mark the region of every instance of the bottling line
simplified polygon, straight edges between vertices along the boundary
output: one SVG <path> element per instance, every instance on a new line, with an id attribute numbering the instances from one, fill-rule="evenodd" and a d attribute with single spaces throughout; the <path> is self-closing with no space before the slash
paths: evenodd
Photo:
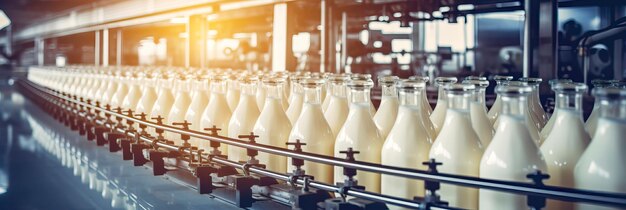
<path id="1" fill-rule="evenodd" d="M 58 1 L 26 0 L 14 3 L 0 2 L 0 156 L 0 209 L 292 209 L 315 210 L 448 209 L 556 209 L 601 210 L 626 209 L 626 84 L 624 80 L 626 1 L 549 0 L 216 0 Z"/>

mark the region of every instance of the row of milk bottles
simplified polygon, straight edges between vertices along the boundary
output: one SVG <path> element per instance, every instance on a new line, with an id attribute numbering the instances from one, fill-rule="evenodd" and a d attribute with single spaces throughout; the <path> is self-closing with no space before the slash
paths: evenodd
<path id="1" fill-rule="evenodd" d="M 433 81 L 438 88 L 438 102 L 434 109 L 430 107 L 426 93 L 427 77 L 413 77 L 402 80 L 394 76 L 380 76 L 378 83 L 382 90 L 381 102 L 377 111 L 370 100 L 370 92 L 374 84 L 369 74 L 334 74 L 267 72 L 257 73 L 215 70 L 193 71 L 154 69 L 147 70 L 111 69 L 81 67 L 76 69 L 33 69 L 29 75 L 30 80 L 48 87 L 115 107 L 147 113 L 149 117 L 162 116 L 167 124 L 186 120 L 191 123 L 190 129 L 200 130 L 214 126 L 222 129 L 218 134 L 234 138 L 252 132 L 259 136 L 257 143 L 286 148 L 285 143 L 299 140 L 305 143 L 303 151 L 324 155 L 343 157 L 339 152 L 351 148 L 360 151 L 357 160 L 407 168 L 426 169 L 421 163 L 431 157 L 444 164 L 438 168 L 440 172 L 500 180 L 529 182 L 526 175 L 536 170 L 547 171 L 552 177 L 545 183 L 552 185 L 621 193 L 626 193 L 626 168 L 620 161 L 626 158 L 625 152 L 626 124 L 626 90 L 616 87 L 611 82 L 595 81 L 593 93 L 597 100 L 592 113 L 585 124 L 582 115 L 582 97 L 586 90 L 586 85 L 565 80 L 551 80 L 550 84 L 556 95 L 556 109 L 549 119 L 541 106 L 538 90 L 542 80 L 538 78 L 521 78 L 518 82 L 507 76 L 495 76 L 497 97 L 491 109 L 485 105 L 485 91 L 489 84 L 485 77 L 468 77 L 459 84 L 456 78 L 440 77 Z M 452 206 L 474 209 L 527 209 L 525 196 L 443 184 L 438 194 Z M 368 190 L 406 198 L 424 195 L 423 182 L 392 176 L 359 171 L 356 180 Z M 344 181 L 341 168 L 309 162 L 302 168 L 319 181 L 331 183 Z M 291 165 L 285 157 L 260 153 L 258 159 L 271 170 L 282 172 L 292 171 Z M 249 159 L 244 149 L 222 145 L 221 149 L 233 161 L 245 161 Z M 574 204 L 549 200 L 547 209 L 572 209 Z M 191 144 L 208 150 L 208 142 L 193 138 Z M 182 144 L 178 134 L 166 134 L 178 145 Z M 580 209 L 599 209 L 580 205 Z"/>

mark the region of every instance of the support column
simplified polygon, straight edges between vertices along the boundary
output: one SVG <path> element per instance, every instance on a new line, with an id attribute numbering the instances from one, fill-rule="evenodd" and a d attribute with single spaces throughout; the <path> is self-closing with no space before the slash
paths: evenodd
<path id="1" fill-rule="evenodd" d="M 204 68 L 206 67 L 206 42 L 207 26 L 207 22 L 205 17 L 201 15 L 194 15 L 189 18 L 188 38 L 190 49 L 190 66 Z"/>
<path id="2" fill-rule="evenodd" d="M 294 31 L 293 29 L 295 25 L 296 16 L 294 8 L 287 3 L 274 4 L 274 9 L 272 39 L 272 71 L 284 71 L 295 68 L 296 61 L 292 49 L 292 38 Z"/>
<path id="3" fill-rule="evenodd" d="M 121 66 L 122 64 L 123 58 L 122 60 L 123 54 L 123 49 L 122 51 L 123 43 L 123 33 L 121 29 L 117 29 L 116 42 L 116 64 L 117 66 Z"/>
<path id="4" fill-rule="evenodd" d="M 541 14 L 539 22 L 539 29 L 538 63 L 539 61 L 537 75 L 547 81 L 558 77 L 557 73 L 558 71 L 558 0 L 541 0 L 540 5 L 540 12 Z M 549 90 L 548 86 L 544 84 L 544 92 L 548 92 Z"/>
<path id="5" fill-rule="evenodd" d="M 338 62 L 340 66 L 337 70 L 343 73 L 349 73 L 346 71 L 347 57 L 347 17 L 347 12 L 343 11 L 341 15 L 341 54 L 340 61 Z"/>
<path id="6" fill-rule="evenodd" d="M 320 72 L 335 72 L 334 63 L 335 50 L 334 45 L 334 40 L 332 35 L 334 32 L 332 10 L 333 12 L 333 0 L 322 0 L 320 4 L 321 10 L 321 19 L 320 23 L 321 27 L 320 33 L 321 37 L 320 48 L 321 53 L 320 58 Z"/>
<path id="7" fill-rule="evenodd" d="M 100 31 L 98 30 L 96 31 L 95 32 L 95 39 L 94 48 L 95 52 L 94 55 L 94 64 L 95 66 L 99 66 L 100 64 Z"/>
<path id="8" fill-rule="evenodd" d="M 528 77 L 538 70 L 537 66 L 538 66 L 537 57 L 536 59 L 539 40 L 539 1 L 524 1 L 525 17 L 524 26 L 523 49 L 524 53 L 523 62 L 523 76 Z"/>
<path id="9" fill-rule="evenodd" d="M 107 67 L 109 64 L 109 30 L 105 28 L 105 29 L 102 30 L 103 35 L 102 38 L 103 39 L 102 46 L 102 66 Z"/>
<path id="10" fill-rule="evenodd" d="M 185 27 L 186 25 L 186 29 L 185 31 L 187 35 L 187 37 L 185 41 L 184 58 L 184 65 L 187 69 L 188 68 L 191 66 L 191 44 L 190 33 L 191 29 L 190 16 L 185 16 L 186 22 Z"/>
<path id="11" fill-rule="evenodd" d="M 44 59 L 45 43 L 44 39 L 40 37 L 39 37 L 35 39 L 35 50 L 37 62 L 38 67 L 39 66 L 43 66 L 44 64 Z"/>

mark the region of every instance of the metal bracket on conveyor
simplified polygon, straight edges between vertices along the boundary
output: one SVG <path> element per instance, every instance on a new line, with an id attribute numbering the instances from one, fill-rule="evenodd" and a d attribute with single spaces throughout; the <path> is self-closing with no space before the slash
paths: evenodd
<path id="1" fill-rule="evenodd" d="M 151 148 L 151 145 L 145 144 L 143 142 L 140 138 L 141 136 L 152 138 L 147 132 L 146 130 L 148 126 L 144 124 L 139 124 L 139 126 L 138 127 L 142 130 L 135 136 L 135 140 L 131 145 L 131 150 L 133 162 L 134 166 L 141 166 L 148 162 L 148 160 L 144 157 L 143 152 L 143 150 Z M 147 121 L 146 116 L 146 114 L 142 112 L 143 113 L 141 113 L 137 115 L 143 122 Z"/>
<path id="2" fill-rule="evenodd" d="M 70 129 L 73 131 L 78 131 L 79 129 L 79 125 L 78 121 L 81 117 L 79 115 L 79 110 L 80 112 L 79 105 L 76 103 L 71 103 L 70 106 L 70 110 L 69 119 Z M 75 96 L 70 97 L 75 100 L 78 100 L 78 98 L 79 97 Z"/>
<path id="3" fill-rule="evenodd" d="M 129 138 L 128 134 L 132 134 L 135 136 L 139 135 L 138 134 L 135 129 L 133 125 L 134 121 L 130 120 L 126 120 L 126 125 L 127 123 L 128 127 L 126 130 L 126 134 L 123 138 L 119 139 L 119 144 L 121 148 L 123 160 L 130 160 L 134 157 L 132 157 L 131 144 L 133 142 L 133 138 Z M 126 113 L 128 117 L 134 118 L 133 111 L 129 109 L 123 112 Z"/>
<path id="4" fill-rule="evenodd" d="M 96 142 L 97 146 L 102 146 L 106 144 L 107 142 L 105 136 L 103 135 L 111 129 L 105 125 L 108 125 L 113 126 L 112 115 L 107 112 L 105 112 L 105 121 L 103 125 L 96 126 L 94 129 L 96 138 Z M 111 107 L 109 104 L 105 105 L 105 109 L 108 111 L 111 111 Z"/>
<path id="5" fill-rule="evenodd" d="M 88 113 L 86 107 L 81 104 L 79 104 L 78 107 L 77 115 L 78 115 L 76 119 L 76 125 L 78 129 L 80 135 L 82 136 L 86 134 L 85 123 L 86 125 L 86 117 Z M 86 102 L 85 101 L 83 97 L 80 97 L 79 100 L 82 103 Z M 85 115 L 85 117 L 81 117 L 81 113 L 83 115 Z"/>
<path id="6" fill-rule="evenodd" d="M 94 114 L 92 117 L 91 121 L 88 125 L 87 132 L 87 140 L 89 141 L 93 141 L 95 138 L 96 140 L 96 134 L 95 130 L 99 125 L 95 122 L 100 119 L 100 113 L 101 113 L 100 109 L 96 109 L 94 110 Z M 96 107 L 100 107 L 100 103 L 99 101 L 95 101 L 95 105 Z"/>
<path id="7" fill-rule="evenodd" d="M 156 139 L 152 143 L 152 148 L 149 152 L 149 159 L 153 165 L 152 169 L 155 176 L 164 174 L 168 171 L 165 167 L 165 158 L 177 158 L 180 153 L 177 151 L 172 152 L 159 150 L 158 143 L 173 144 L 174 143 L 166 140 L 163 135 L 164 131 L 163 129 L 155 128 L 155 130 L 158 135 Z M 157 121 L 156 125 L 163 125 L 163 119 L 160 115 L 155 118 L 151 118 Z"/>
<path id="8" fill-rule="evenodd" d="M 426 194 L 424 198 L 421 201 L 420 209 L 428 210 L 432 208 L 433 205 L 446 206 L 448 205 L 448 202 L 441 200 L 440 196 L 437 192 L 440 188 L 440 183 L 435 181 L 425 180 L 425 184 Z M 428 166 L 427 172 L 431 174 L 437 174 L 438 172 L 437 167 L 443 164 L 440 162 L 438 162 L 434 159 L 430 159 L 429 161 L 422 162 L 423 165 Z M 415 196 L 414 200 L 419 200 L 421 199 Z"/>
<path id="9" fill-rule="evenodd" d="M 212 149 L 209 153 L 209 159 L 206 163 L 204 162 L 195 167 L 194 174 L 197 178 L 197 186 L 199 194 L 205 194 L 212 193 L 216 189 L 220 187 L 213 185 L 213 177 L 220 178 L 238 174 L 235 168 L 230 166 L 226 166 L 215 164 L 211 164 L 211 160 L 217 157 L 226 159 L 228 157 L 226 155 L 222 155 L 219 149 L 220 145 L 220 142 L 214 141 L 210 141 L 210 146 Z M 219 137 L 218 133 L 221 129 L 217 128 L 215 125 L 210 128 L 204 128 L 204 130 L 210 131 L 210 135 L 214 137 Z M 203 152 L 203 150 L 198 150 L 199 153 Z"/>
<path id="10" fill-rule="evenodd" d="M 539 210 L 545 207 L 546 205 L 546 198 L 542 196 L 532 195 L 527 195 L 527 204 L 530 210 Z M 529 173 L 526 177 L 532 180 L 534 184 L 538 186 L 538 187 L 542 187 L 545 186 L 542 180 L 549 179 L 550 175 L 542 173 L 542 171 L 540 170 L 536 170 L 532 173 Z"/>
<path id="11" fill-rule="evenodd" d="M 329 210 L 383 210 L 388 209 L 385 203 L 356 198 L 354 198 L 347 200 L 347 192 L 354 189 L 359 190 L 365 190 L 365 186 L 358 185 L 358 180 L 353 179 L 357 174 L 357 170 L 352 168 L 347 167 L 343 167 L 343 172 L 345 179 L 343 183 L 340 182 L 336 184 L 339 188 L 338 192 L 341 196 L 340 198 L 336 198 L 326 199 L 324 203 L 324 209 Z M 352 162 L 356 161 L 354 155 L 361 153 L 358 151 L 356 151 L 351 147 L 344 151 L 340 151 L 341 154 L 346 154 L 346 160 Z"/>
<path id="12" fill-rule="evenodd" d="M 111 128 L 109 132 L 105 133 L 105 136 L 109 145 L 109 151 L 112 152 L 116 152 L 121 150 L 121 148 L 118 142 L 121 139 L 127 137 L 126 133 L 122 133 L 117 130 L 118 128 L 122 129 L 126 129 L 122 122 L 123 118 L 121 116 L 124 112 L 121 107 L 116 107 L 118 108 L 115 108 L 116 113 L 120 115 L 116 116 L 115 126 L 111 126 Z"/>
<path id="13" fill-rule="evenodd" d="M 320 190 L 315 190 L 311 189 L 309 185 L 312 180 L 314 180 L 314 176 L 306 175 L 306 171 L 302 167 L 304 164 L 304 160 L 293 157 L 291 160 L 291 165 L 295 167 L 295 168 L 290 174 L 288 183 L 289 187 L 287 192 L 289 192 L 289 198 L 292 209 L 311 210 L 317 210 L 317 203 L 322 202 L 327 199 L 330 199 L 331 197 L 329 192 Z M 302 147 L 307 145 L 298 139 L 294 142 L 287 142 L 286 145 L 289 146 L 294 146 L 293 151 L 299 153 L 303 152 Z M 301 187 L 297 186 L 298 179 L 303 179 L 304 183 Z"/>

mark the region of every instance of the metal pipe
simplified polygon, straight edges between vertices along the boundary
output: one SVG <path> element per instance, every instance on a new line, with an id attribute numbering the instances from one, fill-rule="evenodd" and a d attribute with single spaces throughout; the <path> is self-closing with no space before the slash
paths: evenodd
<path id="1" fill-rule="evenodd" d="M 65 96 L 60 96 L 52 91 L 37 86 L 29 82 L 26 83 L 31 86 L 60 99 L 103 112 L 126 120 L 171 132 L 187 135 L 201 139 L 223 143 L 230 145 L 263 152 L 311 161 L 319 163 L 390 175 L 414 179 L 433 181 L 470 187 L 488 189 L 502 191 L 519 194 L 539 196 L 559 200 L 585 202 L 603 205 L 618 206 L 622 207 L 626 206 L 626 194 L 600 192 L 570 188 L 538 185 L 528 183 L 496 180 L 450 174 L 438 173 L 430 173 L 426 171 L 413 169 L 389 166 L 359 161 L 351 162 L 339 158 L 304 152 L 298 152 L 276 147 L 258 144 L 252 144 L 236 139 L 217 136 L 211 136 L 202 132 L 184 130 L 170 126 L 157 124 L 136 119 L 89 104 L 75 100 Z M 178 146 L 168 145 L 174 150 L 178 150 Z"/>

